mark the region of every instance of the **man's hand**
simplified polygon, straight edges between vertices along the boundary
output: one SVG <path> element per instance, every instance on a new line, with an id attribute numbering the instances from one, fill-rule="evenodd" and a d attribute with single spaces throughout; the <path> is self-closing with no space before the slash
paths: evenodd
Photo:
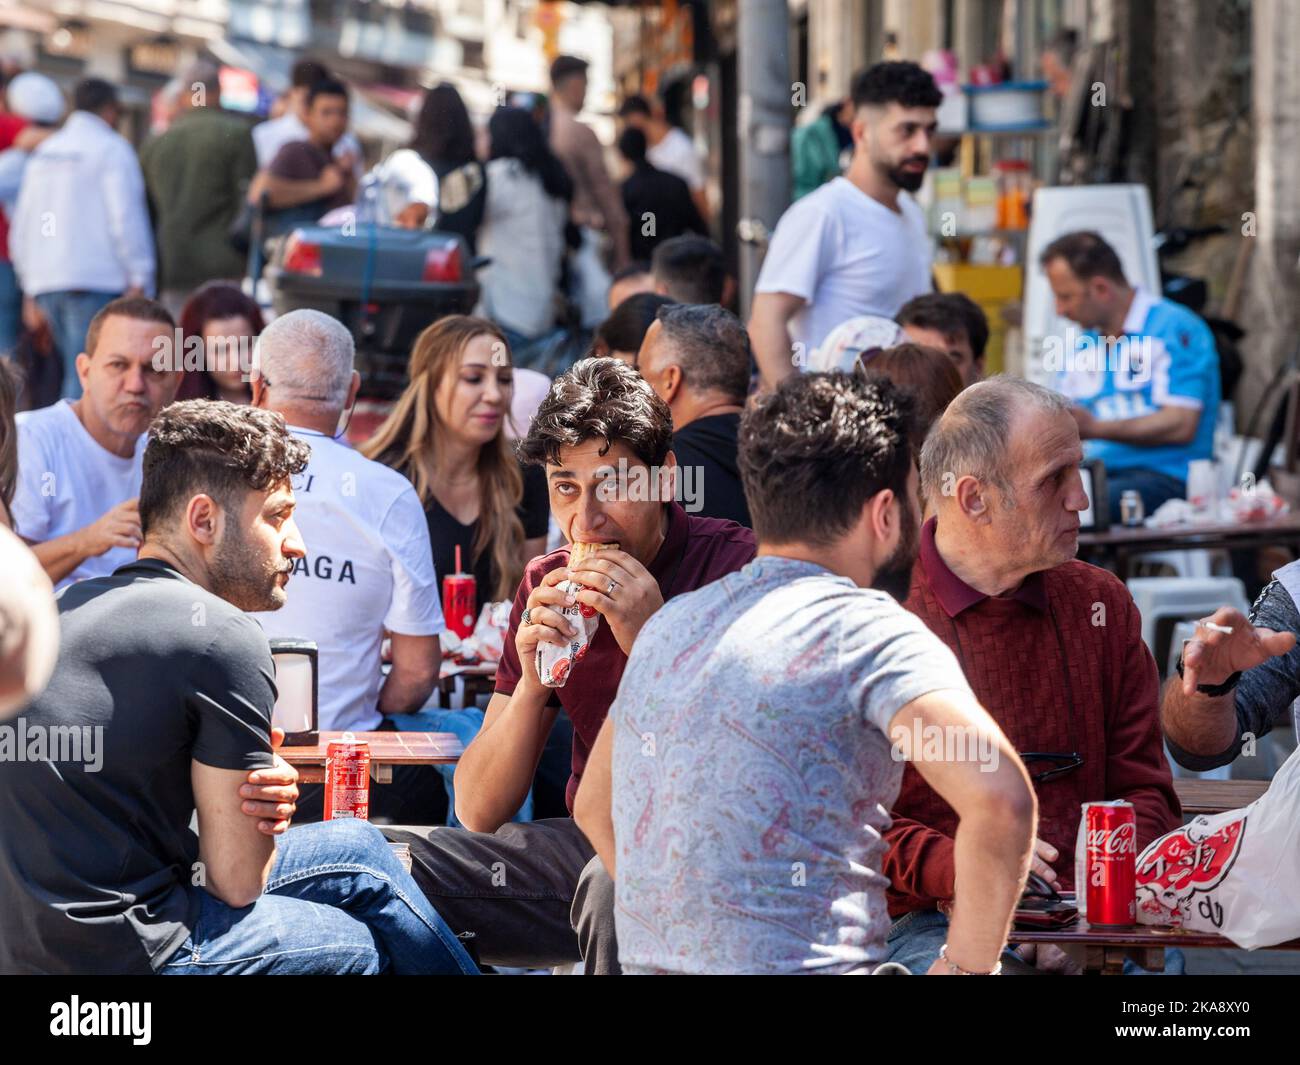
<path id="1" fill-rule="evenodd" d="M 549 642 L 564 648 L 577 632 L 576 628 L 554 608 L 572 604 L 573 599 L 556 586 L 569 578 L 569 571 L 563 566 L 547 573 L 529 595 L 526 606 L 530 624 L 520 624 L 515 634 L 515 645 L 520 661 L 522 682 L 532 688 L 542 686 L 536 671 L 535 656 L 539 642 Z"/>
<path id="2" fill-rule="evenodd" d="M 605 618 L 625 655 L 630 653 L 635 639 L 645 622 L 662 606 L 664 601 L 657 580 L 632 555 L 620 550 L 604 550 L 586 559 L 579 568 L 570 571 L 570 579 L 587 586 L 576 594 L 577 601 L 595 609 Z"/>
<path id="3" fill-rule="evenodd" d="M 1184 695 L 1191 697 L 1199 684 L 1215 685 L 1223 683 L 1232 674 L 1252 668 L 1274 657 L 1285 654 L 1295 646 L 1296 634 L 1254 627 L 1239 610 L 1223 606 L 1207 620 L 1217 625 L 1232 629 L 1231 633 L 1209 630 L 1203 622 L 1198 623 L 1195 637 L 1185 644 L 1183 655 L 1184 672 L 1182 687 Z"/>
<path id="4" fill-rule="evenodd" d="M 1070 412 L 1076 421 L 1081 441 L 1095 437 L 1097 420 L 1093 414 L 1085 408 L 1077 405 L 1071 405 Z"/>
<path id="5" fill-rule="evenodd" d="M 248 774 L 247 782 L 240 786 L 241 812 L 248 816 L 260 818 L 257 827 L 264 835 L 274 836 L 282 834 L 289 828 L 292 817 L 296 811 L 298 771 L 277 753 L 285 737 L 284 729 L 272 728 L 271 739 L 275 762 L 271 768 L 254 770 Z"/>
<path id="6" fill-rule="evenodd" d="M 133 498 L 116 506 L 80 532 L 81 544 L 86 557 L 97 557 L 116 547 L 138 548 L 143 540 L 137 498 Z"/>
<path id="7" fill-rule="evenodd" d="M 345 186 L 347 179 L 347 174 L 337 162 L 326 165 L 322 170 L 319 179 L 322 196 L 333 196 L 340 192 Z"/>
<path id="8" fill-rule="evenodd" d="M 354 172 L 358 161 L 356 153 L 350 150 L 346 150 L 333 156 L 332 164 L 340 170 L 345 175 L 349 175 Z"/>
<path id="9" fill-rule="evenodd" d="M 1056 861 L 1059 857 L 1059 851 L 1049 843 L 1035 837 L 1030 867 L 1032 872 L 1037 874 L 1050 884 L 1054 886 L 1059 882 L 1059 876 L 1049 863 Z"/>

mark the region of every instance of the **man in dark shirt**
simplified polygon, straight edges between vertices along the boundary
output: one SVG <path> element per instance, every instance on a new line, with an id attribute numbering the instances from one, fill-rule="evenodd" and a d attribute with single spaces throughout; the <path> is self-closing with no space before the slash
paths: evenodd
<path id="1" fill-rule="evenodd" d="M 305 550 L 294 523 L 290 477 L 303 470 L 310 449 L 288 434 L 279 415 L 225 402 L 197 400 L 171 405 L 154 420 L 143 462 L 140 558 L 109 575 L 71 585 L 58 600 L 63 642 L 52 683 L 13 724 L 0 730 L 0 972 L 105 974 L 263 972 L 474 972 L 472 964 L 372 826 L 355 820 L 285 830 L 296 798 L 296 773 L 275 757 L 271 721 L 276 692 L 268 641 L 246 612 L 282 606 L 290 571 Z M 188 826 L 197 811 L 198 837 Z"/>
<path id="2" fill-rule="evenodd" d="M 332 154 L 334 147 L 347 131 L 349 110 L 347 88 L 337 80 L 325 79 L 312 86 L 308 93 L 305 117 L 308 139 L 287 143 L 279 150 L 264 174 L 255 182 L 250 197 L 255 200 L 263 189 L 267 194 L 271 211 L 267 222 L 283 222 L 286 217 L 314 220 L 334 209 L 355 202 L 356 182 L 350 159 L 335 159 Z"/>
<path id="3" fill-rule="evenodd" d="M 620 187 L 628 218 L 630 251 L 634 259 L 649 259 L 659 242 L 686 233 L 707 234 L 707 229 L 692 198 L 688 184 L 678 176 L 656 168 L 646 159 L 646 136 L 640 129 L 628 128 L 620 136 L 617 143 L 619 152 L 633 170 Z"/>
<path id="4" fill-rule="evenodd" d="M 675 429 L 672 447 L 678 463 L 679 497 L 689 511 L 750 526 L 751 520 L 738 470 L 737 443 L 740 416 L 749 385 L 751 362 L 748 334 L 736 315 L 715 304 L 711 305 L 673 305 L 662 307 L 646 335 L 636 361 L 639 369 L 659 397 L 669 405 Z"/>
<path id="5" fill-rule="evenodd" d="M 153 220 L 159 264 L 159 299 L 177 318 L 189 293 L 208 280 L 242 278 L 246 262 L 230 242 L 229 231 L 240 209 L 256 169 L 256 155 L 252 137 L 246 122 L 220 108 L 219 69 L 209 61 L 200 61 L 182 76 L 181 111 L 166 132 L 144 144 L 139 155 Z"/>
<path id="6" fill-rule="evenodd" d="M 456 812 L 467 829 L 385 827 L 389 839 L 410 844 L 416 881 L 458 935 L 468 934 L 481 962 L 504 965 L 546 966 L 585 960 L 587 973 L 618 972 L 613 920 L 613 883 L 571 817 L 507 824 L 523 801 L 554 721 L 561 708 L 573 723 L 572 772 L 565 797 L 569 812 L 592 745 L 616 692 L 633 642 L 644 623 L 666 600 L 738 570 L 755 557 L 754 534 L 733 523 L 689 515 L 671 499 L 671 414 L 636 371 L 616 359 L 585 359 L 555 381 L 520 448 L 520 459 L 546 469 L 552 511 L 568 542 L 613 544 L 570 570 L 568 546 L 530 562 L 515 599 L 506 644 L 482 730 L 466 750 L 456 771 Z M 579 604 L 599 620 L 584 654 L 558 689 L 541 684 L 535 661 L 540 642 L 565 647 L 574 631 L 558 608 Z"/>

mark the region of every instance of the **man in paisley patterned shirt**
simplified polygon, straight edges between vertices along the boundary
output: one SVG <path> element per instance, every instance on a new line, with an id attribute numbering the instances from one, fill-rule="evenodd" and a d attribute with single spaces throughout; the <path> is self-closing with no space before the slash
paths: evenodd
<path id="1" fill-rule="evenodd" d="M 745 412 L 740 434 L 740 467 L 759 543 L 758 558 L 743 569 L 664 605 L 643 627 L 591 755 L 575 803 L 575 817 L 614 880 L 620 964 L 626 972 L 719 973 L 870 973 L 885 957 L 889 923 L 881 865 L 890 809 L 907 759 L 959 814 L 957 896 L 948 942 L 931 973 L 995 973 L 1029 861 L 1036 809 L 1025 770 L 999 729 L 973 696 L 952 653 L 897 601 L 906 594 L 918 539 L 917 477 L 909 403 L 887 382 L 866 382 L 838 372 L 791 377 Z"/>

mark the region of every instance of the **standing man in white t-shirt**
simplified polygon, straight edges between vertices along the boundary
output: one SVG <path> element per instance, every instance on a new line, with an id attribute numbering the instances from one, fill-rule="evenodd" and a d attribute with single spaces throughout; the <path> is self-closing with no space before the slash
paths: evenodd
<path id="1" fill-rule="evenodd" d="M 425 513 L 410 482 L 398 472 L 362 456 L 337 438 L 343 414 L 354 403 L 360 383 L 352 336 L 340 322 L 317 310 L 297 310 L 277 318 L 258 338 L 252 382 L 252 404 L 282 414 L 291 432 L 312 447 L 308 467 L 292 481 L 296 502 L 294 517 L 306 545 L 306 557 L 298 560 L 290 576 L 294 590 L 281 610 L 254 615 L 269 635 L 314 640 L 318 648 L 320 729 L 360 732 L 400 727 L 400 716 L 422 709 L 437 683 L 442 659 L 438 636 L 445 628 Z M 371 792 L 371 816 L 426 823 L 443 815 L 446 793 L 436 768 L 416 766 L 395 768 L 392 782 Z M 391 672 L 382 675 L 381 645 L 386 633 L 391 637 Z M 314 814 L 317 795 L 305 791 L 297 819 Z"/>
<path id="2" fill-rule="evenodd" d="M 663 102 L 657 98 L 652 101 L 637 93 L 625 99 L 618 113 L 629 127 L 641 130 L 647 138 L 646 160 L 655 168 L 677 176 L 687 183 L 700 217 L 707 223 L 710 217 L 704 162 L 687 132 L 669 122 Z"/>
<path id="3" fill-rule="evenodd" d="M 57 589 L 79 580 L 106 575 L 135 559 L 141 536 L 138 502 L 146 430 L 158 411 L 173 399 L 182 375 L 165 356 L 173 342 L 175 322 L 161 303 L 142 297 L 121 297 L 107 304 L 92 318 L 86 334 L 85 350 L 76 356 L 75 367 L 83 394 L 76 400 L 63 399 L 53 405 L 17 415 L 18 479 L 12 507 L 14 530 L 28 542 Z"/>
<path id="4" fill-rule="evenodd" d="M 846 175 L 832 180 L 788 207 L 774 231 L 756 286 L 749 325 L 752 344 L 765 388 L 771 388 L 806 362 L 832 329 L 847 319 L 865 315 L 892 318 L 909 299 L 931 290 L 931 249 L 921 208 L 907 195 L 920 187 L 929 164 L 941 93 L 930 74 L 912 62 L 881 62 L 854 76 L 851 93 L 855 114 L 852 124 L 853 157 Z"/>

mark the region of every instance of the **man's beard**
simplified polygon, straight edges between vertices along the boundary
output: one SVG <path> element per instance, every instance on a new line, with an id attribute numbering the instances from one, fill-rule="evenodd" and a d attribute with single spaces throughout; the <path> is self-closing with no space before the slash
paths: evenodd
<path id="1" fill-rule="evenodd" d="M 885 171 L 889 179 L 899 188 L 910 193 L 917 191 L 923 183 L 928 167 L 929 160 L 926 159 L 927 167 L 918 171 L 905 170 L 902 165 L 895 167 L 887 167 Z M 903 160 L 904 164 L 917 161 L 917 158 Z"/>
<path id="2" fill-rule="evenodd" d="M 902 505 L 900 539 L 895 550 L 878 570 L 871 588 L 885 592 L 901 604 L 909 597 L 913 570 L 919 547 L 919 526 L 910 506 Z"/>
<path id="3" fill-rule="evenodd" d="M 214 553 L 210 569 L 211 591 L 240 610 L 251 612 L 277 610 L 285 604 L 287 597 L 278 580 L 279 576 L 289 570 L 292 564 L 280 558 L 260 558 L 242 532 L 228 524 L 222 542 Z"/>

